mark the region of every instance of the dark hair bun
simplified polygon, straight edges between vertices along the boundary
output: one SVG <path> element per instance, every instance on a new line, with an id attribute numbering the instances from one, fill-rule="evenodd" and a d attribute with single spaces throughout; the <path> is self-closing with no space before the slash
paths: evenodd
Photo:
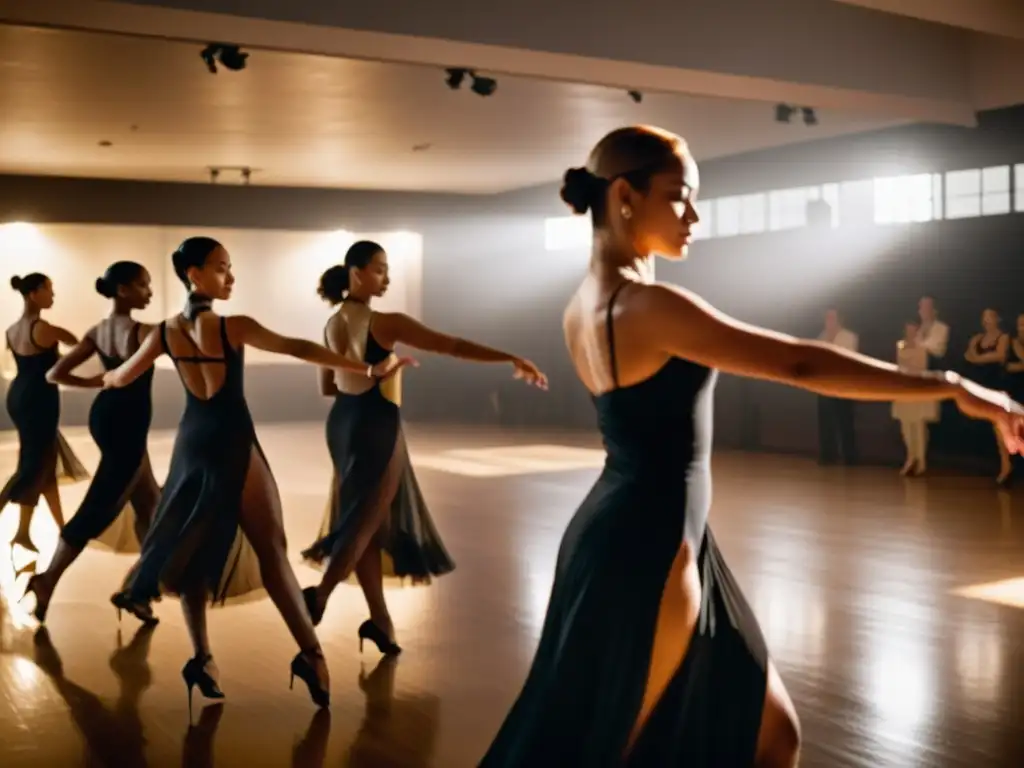
<path id="1" fill-rule="evenodd" d="M 22 286 L 22 277 L 15 275 L 10 278 L 10 285 L 13 290 L 20 291 Z"/>
<path id="2" fill-rule="evenodd" d="M 584 214 L 592 207 L 597 178 L 588 169 L 581 167 L 575 167 L 566 171 L 563 178 L 563 185 L 560 192 L 561 199 L 577 214 Z"/>
<path id="3" fill-rule="evenodd" d="M 113 298 L 116 292 L 110 284 L 105 278 L 101 277 L 96 279 L 95 286 L 96 291 L 102 296 L 106 298 Z"/>

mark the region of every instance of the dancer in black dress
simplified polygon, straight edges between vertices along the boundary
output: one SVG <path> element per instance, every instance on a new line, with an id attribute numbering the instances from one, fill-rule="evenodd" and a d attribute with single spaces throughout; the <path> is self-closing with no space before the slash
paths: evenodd
<path id="1" fill-rule="evenodd" d="M 986 307 L 981 316 L 982 331 L 971 338 L 965 354 L 965 359 L 969 365 L 966 372 L 971 378 L 984 386 L 994 389 L 1004 389 L 1006 384 L 1006 371 L 1005 367 L 1009 348 L 1009 336 L 1002 331 L 999 313 L 994 309 Z M 1004 486 L 1009 483 L 1012 470 L 1011 457 L 997 431 L 995 436 L 1000 464 L 1000 470 L 996 480 L 997 485 Z"/>
<path id="2" fill-rule="evenodd" d="M 771 662 L 756 620 L 708 527 L 714 369 L 792 384 L 826 396 L 879 401 L 955 398 L 966 414 L 995 421 L 1014 451 L 1024 446 L 1024 409 L 1003 395 L 960 380 L 955 374 L 900 372 L 897 367 L 815 341 L 802 341 L 738 323 L 716 312 L 693 294 L 649 280 L 652 255 L 679 258 L 685 253 L 696 215 L 697 168 L 681 138 L 655 128 L 634 127 L 614 131 L 597 144 L 586 167 L 567 171 L 562 197 L 578 214 L 591 210 L 595 230 L 590 271 L 564 313 L 565 338 L 580 379 L 593 395 L 607 454 L 604 470 L 566 530 L 560 548 L 550 600 L 535 659 L 521 693 L 481 765 L 487 768 L 642 766 L 686 767 L 794 766 L 798 755 L 799 729 L 793 707 Z"/>
<path id="3" fill-rule="evenodd" d="M 150 464 L 147 443 L 152 414 L 152 384 L 154 369 L 150 367 L 127 387 L 100 391 L 92 403 L 89 420 L 90 432 L 101 452 L 101 458 L 90 486 L 77 512 L 64 527 L 54 555 L 47 569 L 30 579 L 26 591 L 34 593 L 36 598 L 35 617 L 43 623 L 53 592 L 62 575 L 90 541 L 95 540 L 116 552 L 138 552 L 147 531 L 158 501 L 160 491 Z M 92 328 L 83 339 L 48 372 L 47 380 L 53 383 L 85 388 L 98 388 L 103 386 L 103 375 L 84 378 L 72 372 L 96 354 L 107 371 L 115 369 L 137 351 L 142 341 L 155 328 L 134 321 L 130 313 L 147 307 L 152 297 L 151 278 L 146 268 L 136 262 L 122 261 L 112 264 L 96 283 L 96 290 L 114 303 L 111 315 Z"/>
<path id="4" fill-rule="evenodd" d="M 175 272 L 190 291 L 184 312 L 161 323 L 127 362 L 104 376 L 106 387 L 126 387 L 151 368 L 158 356 L 166 353 L 174 363 L 186 391 L 186 402 L 159 507 L 142 547 L 141 558 L 113 603 L 146 619 L 150 602 L 163 592 L 180 597 L 196 655 L 183 668 L 190 704 L 194 685 L 208 698 L 223 698 L 212 661 L 206 625 L 206 604 L 250 594 L 264 586 L 301 649 L 291 664 L 292 674 L 306 682 L 313 700 L 322 707 L 329 704 L 329 674 L 296 578 L 288 561 L 278 489 L 257 439 L 243 391 L 243 349 L 246 345 L 320 364 L 348 369 L 368 377 L 388 375 L 408 360 L 391 360 L 376 366 L 351 361 L 312 342 L 281 337 L 246 316 L 218 316 L 211 303 L 230 298 L 234 282 L 229 255 L 216 240 L 195 236 L 184 241 L 172 256 Z"/>
<path id="5" fill-rule="evenodd" d="M 400 418 L 400 378 L 375 383 L 343 371 L 321 370 L 321 392 L 335 399 L 327 423 L 327 441 L 334 468 L 334 484 L 319 540 L 302 554 L 313 563 L 329 562 L 319 585 L 302 591 L 314 623 L 319 623 L 332 590 L 354 572 L 366 599 L 371 617 L 359 627 L 360 646 L 365 638 L 374 642 L 384 654 L 400 653 L 382 588 L 385 574 L 423 584 L 455 567 L 442 543 L 422 497 L 408 455 Z M 347 251 L 343 265 L 333 267 L 322 275 L 319 290 L 321 297 L 339 308 L 325 326 L 325 342 L 330 348 L 373 365 L 393 359 L 396 344 L 478 362 L 511 363 L 516 377 L 546 389 L 546 378 L 532 363 L 510 354 L 436 332 L 403 314 L 374 312 L 370 307 L 371 299 L 383 295 L 389 284 L 387 254 L 377 242 L 359 241 Z"/>
<path id="6" fill-rule="evenodd" d="M 41 312 L 53 306 L 55 295 L 51 281 L 45 274 L 33 273 L 22 277 L 11 277 L 11 287 L 22 295 L 24 302 L 22 317 L 6 330 L 6 343 L 16 361 L 17 375 L 8 387 L 6 402 L 8 413 L 18 433 L 19 445 L 17 469 L 0 492 L 0 510 L 11 502 L 20 505 L 19 527 L 11 543 L 12 562 L 15 544 L 33 553 L 39 553 L 30 536 L 30 524 L 40 496 L 44 497 L 58 527 L 65 527 L 58 487 L 58 482 L 83 480 L 88 474 L 59 432 L 60 396 L 57 386 L 47 381 L 46 373 L 59 359 L 58 345 L 73 346 L 79 342 L 69 330 L 51 324 L 41 318 Z"/>
<path id="7" fill-rule="evenodd" d="M 1016 318 L 1016 333 L 1009 342 L 1007 349 L 1005 387 L 1010 397 L 1019 402 L 1024 402 L 1024 313 Z M 1024 461 L 1024 456 L 1015 455 L 1011 463 L 1011 472 L 1003 484 L 1008 486 L 1015 476 L 1019 479 L 1019 472 Z"/>

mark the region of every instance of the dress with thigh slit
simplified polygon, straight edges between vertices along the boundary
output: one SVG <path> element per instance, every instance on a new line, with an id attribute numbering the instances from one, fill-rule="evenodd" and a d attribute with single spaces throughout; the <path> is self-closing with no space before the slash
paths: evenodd
<path id="1" fill-rule="evenodd" d="M 59 431 L 59 423 L 61 407 L 58 386 L 47 381 L 46 374 L 59 360 L 59 352 L 56 344 L 49 348 L 38 347 L 38 352 L 26 355 L 15 352 L 8 337 L 7 344 L 16 362 L 17 372 L 8 389 L 6 399 L 7 410 L 18 434 L 19 444 L 17 469 L 0 492 L 0 510 L 9 503 L 32 507 L 36 506 L 42 493 L 57 482 L 72 482 L 87 478 L 88 474 Z M 33 339 L 34 323 L 28 335 Z"/>
<path id="2" fill-rule="evenodd" d="M 142 547 L 140 557 L 125 582 L 125 590 L 132 601 L 147 602 L 165 594 L 178 595 L 202 583 L 214 604 L 222 604 L 228 599 L 255 595 L 263 586 L 255 553 L 239 525 L 246 479 L 252 460 L 266 463 L 243 392 L 243 352 L 230 346 L 223 316 L 220 320 L 222 357 L 205 355 L 185 331 L 181 335 L 195 347 L 195 355 L 173 356 L 168 341 L 166 321 L 159 326 L 163 348 L 180 372 L 182 364 L 225 366 L 223 385 L 210 398 L 197 397 L 183 380 L 187 401 L 174 444 L 169 470 L 158 508 Z"/>
<path id="3" fill-rule="evenodd" d="M 318 540 L 301 554 L 314 564 L 341 557 L 354 568 L 369 542 L 376 540 L 381 547 L 384 575 L 417 584 L 429 583 L 432 577 L 450 573 L 455 567 L 429 514 L 409 459 L 400 416 L 400 372 L 382 381 L 373 382 L 342 372 L 338 377 L 339 389 L 327 421 L 326 438 L 334 470 L 332 489 Z M 382 347 L 370 331 L 373 313 L 365 303 L 347 298 L 340 307 L 337 322 L 345 322 L 348 334 L 348 356 L 374 366 L 394 353 Z"/>
<path id="4" fill-rule="evenodd" d="M 152 417 L 152 385 L 155 369 L 151 367 L 125 388 L 100 390 L 90 409 L 89 430 L 102 455 L 89 488 L 78 510 L 65 526 L 61 537 L 71 546 L 80 549 L 91 541 L 118 553 L 140 552 L 136 518 L 151 522 L 159 493 L 148 457 L 147 441 Z M 111 371 L 123 364 L 126 358 L 96 350 L 106 371 Z M 135 323 L 130 336 L 138 347 L 139 324 Z"/>
<path id="5" fill-rule="evenodd" d="M 768 655 L 760 628 L 707 524 L 710 505 L 713 393 L 717 372 L 690 361 L 673 357 L 653 376 L 635 385 L 618 387 L 612 311 L 620 286 L 609 300 L 607 315 L 608 348 L 615 389 L 594 398 L 606 453 L 603 471 L 567 527 L 560 546 L 548 608 L 534 660 L 520 694 L 481 764 L 483 768 L 526 768 L 640 766 L 648 767 L 737 768 L 753 764 L 767 686 Z M 633 742 L 629 740 L 643 703 L 663 590 L 683 540 L 697 553 L 702 593 L 699 616 L 686 654 Z"/>

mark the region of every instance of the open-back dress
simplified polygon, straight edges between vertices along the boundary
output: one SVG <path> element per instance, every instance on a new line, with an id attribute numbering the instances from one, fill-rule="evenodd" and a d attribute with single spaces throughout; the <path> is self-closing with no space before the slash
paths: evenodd
<path id="1" fill-rule="evenodd" d="M 341 556 L 353 569 L 369 543 L 376 538 L 382 550 L 384 576 L 418 584 L 429 583 L 432 577 L 449 573 L 454 567 L 429 514 L 410 461 L 403 433 L 400 412 L 400 372 L 380 382 L 343 372 L 335 374 L 339 390 L 325 426 L 327 442 L 334 469 L 332 488 L 318 540 L 301 554 L 314 565 Z M 346 298 L 333 321 L 344 323 L 348 340 L 346 356 L 375 366 L 394 353 L 380 345 L 371 333 L 373 311 L 363 302 Z"/>
<path id="2" fill-rule="evenodd" d="M 673 768 L 744 768 L 753 765 L 767 685 L 768 656 L 760 628 L 707 525 L 710 501 L 714 370 L 683 359 L 671 358 L 657 373 L 635 385 L 618 387 L 612 311 L 620 286 L 608 301 L 607 322 L 609 356 L 615 388 L 594 398 L 607 457 L 603 471 L 568 526 L 560 545 L 553 586 L 537 652 L 523 689 L 481 764 L 482 768 L 553 768 L 557 766 Z M 630 748 L 630 737 L 644 699 L 662 594 L 683 540 L 697 552 L 702 594 L 698 620 L 685 656 Z"/>
<path id="3" fill-rule="evenodd" d="M 36 319 L 29 330 L 29 338 L 38 351 L 28 354 L 20 354 L 15 351 L 8 335 L 5 340 L 14 358 L 17 368 L 17 374 L 8 387 L 6 399 L 7 410 L 18 434 L 19 444 L 17 469 L 0 492 L 0 511 L 9 503 L 32 507 L 37 506 L 42 492 L 57 482 L 73 482 L 88 478 L 88 474 L 59 431 L 61 404 L 58 386 L 47 381 L 46 374 L 59 360 L 58 345 L 47 348 L 39 347 L 34 338 Z"/>
<path id="4" fill-rule="evenodd" d="M 159 326 L 163 348 L 177 368 L 186 392 L 186 404 L 175 440 L 169 470 L 154 520 L 142 545 L 141 557 L 125 581 L 125 591 L 134 602 L 149 602 L 163 594 L 179 595 L 202 582 L 214 604 L 223 604 L 228 598 L 256 597 L 263 587 L 255 552 L 239 526 L 245 484 L 251 461 L 266 461 L 257 439 L 254 426 L 243 392 L 243 351 L 234 349 L 228 339 L 225 318 L 220 317 L 221 356 L 205 355 L 186 330 L 177 331 L 194 349 L 192 355 L 173 355 L 166 321 Z M 207 399 L 194 394 L 181 375 L 182 365 L 225 366 L 224 384 Z"/>

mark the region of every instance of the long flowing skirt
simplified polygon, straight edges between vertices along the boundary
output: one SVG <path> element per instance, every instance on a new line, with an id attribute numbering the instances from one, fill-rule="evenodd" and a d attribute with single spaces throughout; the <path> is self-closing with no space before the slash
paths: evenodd
<path id="1" fill-rule="evenodd" d="M 402 429 L 399 408 L 375 388 L 361 395 L 338 395 L 327 420 L 327 440 L 334 468 L 331 492 L 317 541 L 303 552 L 303 557 L 317 566 L 330 559 L 342 558 L 352 569 L 372 541 L 380 546 L 385 576 L 414 584 L 428 584 L 432 577 L 450 573 L 455 567 L 430 516 L 412 467 Z"/>

